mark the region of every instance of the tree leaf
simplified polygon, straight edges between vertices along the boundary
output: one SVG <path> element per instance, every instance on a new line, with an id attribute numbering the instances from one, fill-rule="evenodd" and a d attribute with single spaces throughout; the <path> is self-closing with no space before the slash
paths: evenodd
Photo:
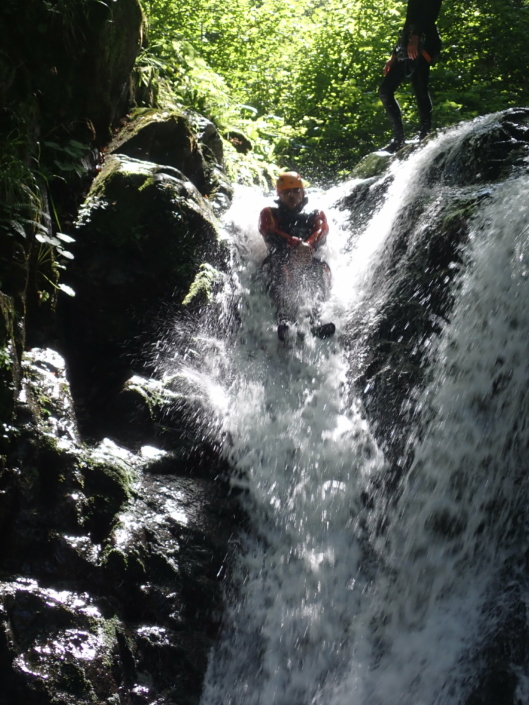
<path id="1" fill-rule="evenodd" d="M 58 289 L 59 289 L 69 296 L 73 297 L 77 294 L 76 293 L 72 288 L 65 284 L 61 283 L 58 284 Z"/>

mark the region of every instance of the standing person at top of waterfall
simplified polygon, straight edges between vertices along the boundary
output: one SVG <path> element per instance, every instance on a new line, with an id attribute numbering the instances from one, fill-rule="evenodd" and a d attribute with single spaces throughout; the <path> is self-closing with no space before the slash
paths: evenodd
<path id="1" fill-rule="evenodd" d="M 292 302 L 297 293 L 296 288 L 301 282 L 308 283 L 315 301 L 325 299 L 330 289 L 330 269 L 326 263 L 314 256 L 318 249 L 325 244 L 329 229 L 325 213 L 319 209 L 309 212 L 303 211 L 308 202 L 302 179 L 297 172 L 285 172 L 278 177 L 276 184 L 277 199 L 275 207 L 266 207 L 261 211 L 259 221 L 259 230 L 263 237 L 269 253 L 263 264 L 268 267 L 270 274 L 270 290 L 277 310 L 278 324 L 278 336 L 281 341 L 285 340 L 290 324 L 295 323 L 295 314 Z M 312 333 L 321 337 L 329 337 L 336 331 L 333 323 L 312 327 Z"/>
<path id="2" fill-rule="evenodd" d="M 404 80 L 410 78 L 416 98 L 419 116 L 419 139 L 421 140 L 430 132 L 432 125 L 432 103 L 428 89 L 430 66 L 439 58 L 441 43 L 436 24 L 443 0 L 408 0 L 406 20 L 399 37 L 398 43 L 384 67 L 384 78 L 379 89 L 379 96 L 383 104 L 392 127 L 393 140 L 383 149 L 390 153 L 395 153 L 404 145 L 405 141 L 401 110 L 394 94 Z"/>

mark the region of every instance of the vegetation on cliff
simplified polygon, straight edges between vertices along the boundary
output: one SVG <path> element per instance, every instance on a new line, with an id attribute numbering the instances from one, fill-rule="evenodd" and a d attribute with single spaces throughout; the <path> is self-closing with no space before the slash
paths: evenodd
<path id="1" fill-rule="evenodd" d="M 253 136 L 261 157 L 308 170 L 321 177 L 330 166 L 333 174 L 349 170 L 360 158 L 384 142 L 389 127 L 377 94 L 383 64 L 393 47 L 407 7 L 403 0 L 330 0 L 323 4 L 316 0 L 296 0 L 286 3 L 276 0 L 234 0 L 229 9 L 218 0 L 143 0 L 149 23 L 150 46 L 141 62 L 155 66 L 180 100 L 217 120 L 225 128 L 240 127 Z M 434 124 L 440 128 L 479 115 L 529 103 L 529 90 L 520 58 L 525 52 L 525 37 L 529 28 L 529 2 L 525 0 L 445 0 L 438 25 L 443 41 L 442 59 L 433 70 L 431 90 L 435 105 Z M 416 109 L 409 87 L 404 87 L 399 97 L 410 132 L 416 125 Z"/>

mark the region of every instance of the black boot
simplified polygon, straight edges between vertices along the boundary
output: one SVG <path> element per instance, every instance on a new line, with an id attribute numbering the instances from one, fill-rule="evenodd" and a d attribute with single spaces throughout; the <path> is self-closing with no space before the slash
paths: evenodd
<path id="1" fill-rule="evenodd" d="M 330 322 L 328 323 L 319 325 L 311 328 L 311 333 L 316 337 L 322 339 L 326 339 L 331 337 L 334 335 L 336 328 L 334 323 Z"/>
<path id="2" fill-rule="evenodd" d="M 278 325 L 277 334 L 278 334 L 278 338 L 281 342 L 285 342 L 288 335 L 289 328 L 288 323 L 284 322 L 283 322 Z"/>
<path id="3" fill-rule="evenodd" d="M 403 135 L 401 136 L 395 136 L 391 142 L 387 145 L 381 148 L 380 147 L 380 151 L 384 151 L 390 154 L 393 154 L 400 150 L 405 144 L 405 140 Z"/>
<path id="4" fill-rule="evenodd" d="M 420 127 L 419 132 L 419 141 L 421 141 L 431 132 L 432 126 L 432 109 L 431 100 L 429 94 L 427 93 L 425 98 L 418 103 L 419 111 L 419 123 Z"/>
<path id="5" fill-rule="evenodd" d="M 419 141 L 421 141 L 426 138 L 426 137 L 431 131 L 431 121 L 426 121 L 421 124 L 421 125 L 419 133 Z"/>

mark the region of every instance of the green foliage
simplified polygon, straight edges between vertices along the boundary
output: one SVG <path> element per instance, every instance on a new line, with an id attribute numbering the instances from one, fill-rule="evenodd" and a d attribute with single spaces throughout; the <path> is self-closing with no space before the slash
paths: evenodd
<path id="1" fill-rule="evenodd" d="M 35 172 L 28 165 L 29 141 L 19 130 L 14 129 L 5 135 L 0 132 L 0 230 L 9 236 L 24 239 L 38 229 L 44 228 L 41 224 L 42 208 L 42 199 Z"/>
<path id="2" fill-rule="evenodd" d="M 5 135 L 0 132 L 0 234 L 19 241 L 27 256 L 31 250 L 33 241 L 38 243 L 36 254 L 36 271 L 37 279 L 43 279 L 55 289 L 60 289 L 69 295 L 74 295 L 73 291 L 65 285 L 58 283 L 58 270 L 65 267 L 59 263 L 57 258 L 72 259 L 73 255 L 66 249 L 67 244 L 73 242 L 73 238 L 61 232 L 53 233 L 50 220 L 44 202 L 46 197 L 47 169 L 39 170 L 37 161 L 31 157 L 30 141 L 19 129 L 15 128 Z M 0 259 L 6 267 L 11 265 L 11 253 L 7 258 L 5 253 Z M 40 293 L 42 300 L 50 297 L 44 288 Z M 76 154 L 84 152 L 85 146 L 79 144 Z M 34 163 L 34 168 L 28 165 Z"/>
<path id="3" fill-rule="evenodd" d="M 47 150 L 50 154 L 46 162 L 54 164 L 54 171 L 59 173 L 63 172 L 68 173 L 72 172 L 76 174 L 80 177 L 84 175 L 87 170 L 82 164 L 82 160 L 90 149 L 90 145 L 82 143 L 73 139 L 68 139 L 64 144 L 60 144 L 56 141 L 49 140 L 45 140 L 41 143 L 45 153 Z M 41 170 L 50 178 L 56 175 L 48 167 Z"/>
<path id="4" fill-rule="evenodd" d="M 10 370 L 12 366 L 12 359 L 10 351 L 8 347 L 4 346 L 5 347 L 0 348 L 0 368 L 3 368 L 5 370 Z"/>
<path id="5" fill-rule="evenodd" d="M 443 60 L 435 70 L 436 118 L 441 125 L 518 105 L 528 105 L 529 96 L 524 55 L 527 34 L 529 30 L 529 2 L 525 0 L 454 0 L 447 5 L 439 25 L 444 39 Z"/>
<path id="6" fill-rule="evenodd" d="M 149 19 L 151 46 L 143 61 L 160 62 L 159 69 L 166 96 L 208 115 L 224 129 L 235 127 L 255 134 L 255 151 L 268 161 L 281 161 L 283 166 L 295 166 L 321 176 L 351 169 L 358 159 L 378 146 L 389 136 L 389 125 L 377 95 L 383 65 L 392 50 L 405 15 L 406 3 L 402 0 L 254 0 L 235 0 L 228 6 L 220 0 L 145 0 L 144 5 Z M 432 70 L 431 91 L 435 107 L 434 118 L 436 126 L 443 127 L 474 116 L 529 102 L 529 85 L 524 76 L 526 37 L 529 27 L 529 0 L 445 0 L 438 23 L 444 47 L 441 61 Z M 415 101 L 407 85 L 399 93 L 408 135 L 418 129 Z"/>
<path id="7" fill-rule="evenodd" d="M 186 296 L 183 301 L 183 305 L 188 305 L 199 296 L 204 297 L 205 300 L 210 301 L 214 285 L 221 277 L 221 273 L 216 269 L 207 263 L 203 263 L 200 267 L 198 272 Z"/>

